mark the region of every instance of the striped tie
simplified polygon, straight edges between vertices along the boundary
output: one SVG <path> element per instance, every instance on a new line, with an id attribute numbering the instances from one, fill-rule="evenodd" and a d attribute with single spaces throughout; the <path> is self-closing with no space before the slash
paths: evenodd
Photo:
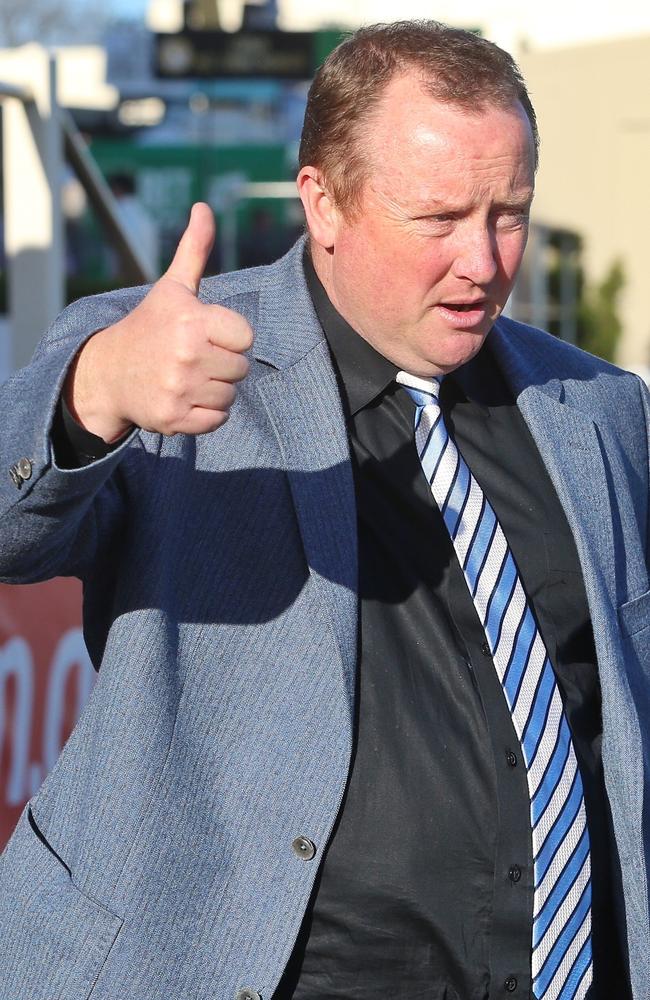
<path id="1" fill-rule="evenodd" d="M 532 956 L 533 989 L 537 1000 L 583 1000 L 592 982 L 590 852 L 581 778 L 553 670 L 528 602 L 512 555 L 494 511 L 447 432 L 438 401 L 439 379 L 423 379 L 399 371 L 396 381 L 404 386 L 416 404 L 415 439 L 420 462 L 448 530 L 486 636 L 526 762 L 530 798 L 534 873 L 534 899 Z"/>

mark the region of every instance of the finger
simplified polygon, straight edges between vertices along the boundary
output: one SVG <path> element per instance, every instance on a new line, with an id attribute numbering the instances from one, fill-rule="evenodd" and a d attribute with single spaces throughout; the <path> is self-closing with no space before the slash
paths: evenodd
<path id="1" fill-rule="evenodd" d="M 236 395 L 236 387 L 229 381 L 220 381 L 215 379 L 205 383 L 194 390 L 191 397 L 192 407 L 199 407 L 205 409 L 211 409 L 215 411 L 228 411 L 235 401 Z"/>
<path id="2" fill-rule="evenodd" d="M 209 349 L 209 353 L 202 365 L 202 372 L 208 379 L 229 382 L 240 382 L 247 376 L 250 366 L 247 358 L 242 354 L 211 345 Z"/>
<path id="3" fill-rule="evenodd" d="M 218 411 L 213 409 L 196 406 L 191 409 L 179 427 L 174 433 L 182 433 L 191 435 L 204 434 L 215 430 L 222 426 L 229 419 L 229 411 Z"/>
<path id="4" fill-rule="evenodd" d="M 199 284 L 205 271 L 216 234 L 216 227 L 213 212 L 206 203 L 198 202 L 193 205 L 188 225 L 180 240 L 174 257 L 166 272 L 166 276 L 180 283 L 197 295 Z"/>
<path id="5" fill-rule="evenodd" d="M 240 352 L 248 351 L 253 345 L 253 332 L 249 323 L 243 316 L 231 310 L 219 305 L 206 305 L 208 321 L 208 339 L 214 346 L 224 348 L 229 351 Z"/>

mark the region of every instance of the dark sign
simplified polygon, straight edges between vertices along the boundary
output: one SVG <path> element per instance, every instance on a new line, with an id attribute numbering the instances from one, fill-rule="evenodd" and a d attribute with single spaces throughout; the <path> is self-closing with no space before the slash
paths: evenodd
<path id="1" fill-rule="evenodd" d="M 310 32 L 283 32 L 275 30 L 243 30 L 235 33 L 185 30 L 177 34 L 160 34 L 156 35 L 155 76 L 166 78 L 260 78 L 309 79 L 313 74 L 315 67 L 314 34 Z"/>

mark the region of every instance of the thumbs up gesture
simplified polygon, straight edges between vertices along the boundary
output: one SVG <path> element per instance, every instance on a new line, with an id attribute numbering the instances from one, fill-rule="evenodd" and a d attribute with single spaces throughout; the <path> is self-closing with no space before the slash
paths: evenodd
<path id="1" fill-rule="evenodd" d="M 216 429 L 226 421 L 236 393 L 235 385 L 248 373 L 248 362 L 244 354 L 253 344 L 253 332 L 245 318 L 227 308 L 198 301 L 198 290 L 215 237 L 215 220 L 208 204 L 196 203 L 168 271 L 155 283 L 142 301 L 126 318 L 92 336 L 80 351 L 68 376 L 64 391 L 70 411 L 84 427 L 111 443 L 134 425 L 163 434 L 202 434 Z"/>

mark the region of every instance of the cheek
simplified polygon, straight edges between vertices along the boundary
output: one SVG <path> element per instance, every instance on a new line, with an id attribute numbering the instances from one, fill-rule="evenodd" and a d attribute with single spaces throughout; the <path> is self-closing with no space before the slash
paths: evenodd
<path id="1" fill-rule="evenodd" d="M 428 298 L 429 294 L 439 285 L 450 271 L 453 263 L 453 251 L 440 241 L 407 238 L 392 245 L 385 257 L 385 284 L 396 287 L 397 294 L 403 296 L 404 300 Z"/>
<path id="2" fill-rule="evenodd" d="M 369 314 L 379 315 L 390 323 L 402 320 L 405 314 L 412 319 L 428 306 L 436 288 L 451 268 L 453 253 L 444 242 L 425 239 L 416 234 L 374 224 L 370 219 L 365 225 L 342 235 L 338 244 L 339 275 L 347 297 L 353 297 L 356 302 L 362 302 Z"/>
<path id="3" fill-rule="evenodd" d="M 424 255 L 417 257 L 397 251 L 378 258 L 373 269 L 372 280 L 368 287 L 375 310 L 380 309 L 385 319 L 389 319 L 393 323 L 412 322 L 419 318 L 426 307 L 440 275 Z"/>
<path id="4" fill-rule="evenodd" d="M 404 286 L 409 270 L 406 258 L 398 249 L 376 240 L 369 240 L 358 248 L 349 272 L 350 281 L 357 284 L 359 292 L 372 301 L 386 300 L 391 298 L 399 288 Z"/>
<path id="5" fill-rule="evenodd" d="M 514 234 L 501 242 L 500 249 L 500 260 L 502 273 L 507 279 L 512 280 L 515 278 L 521 263 L 526 245 L 527 239 L 527 233 Z"/>

